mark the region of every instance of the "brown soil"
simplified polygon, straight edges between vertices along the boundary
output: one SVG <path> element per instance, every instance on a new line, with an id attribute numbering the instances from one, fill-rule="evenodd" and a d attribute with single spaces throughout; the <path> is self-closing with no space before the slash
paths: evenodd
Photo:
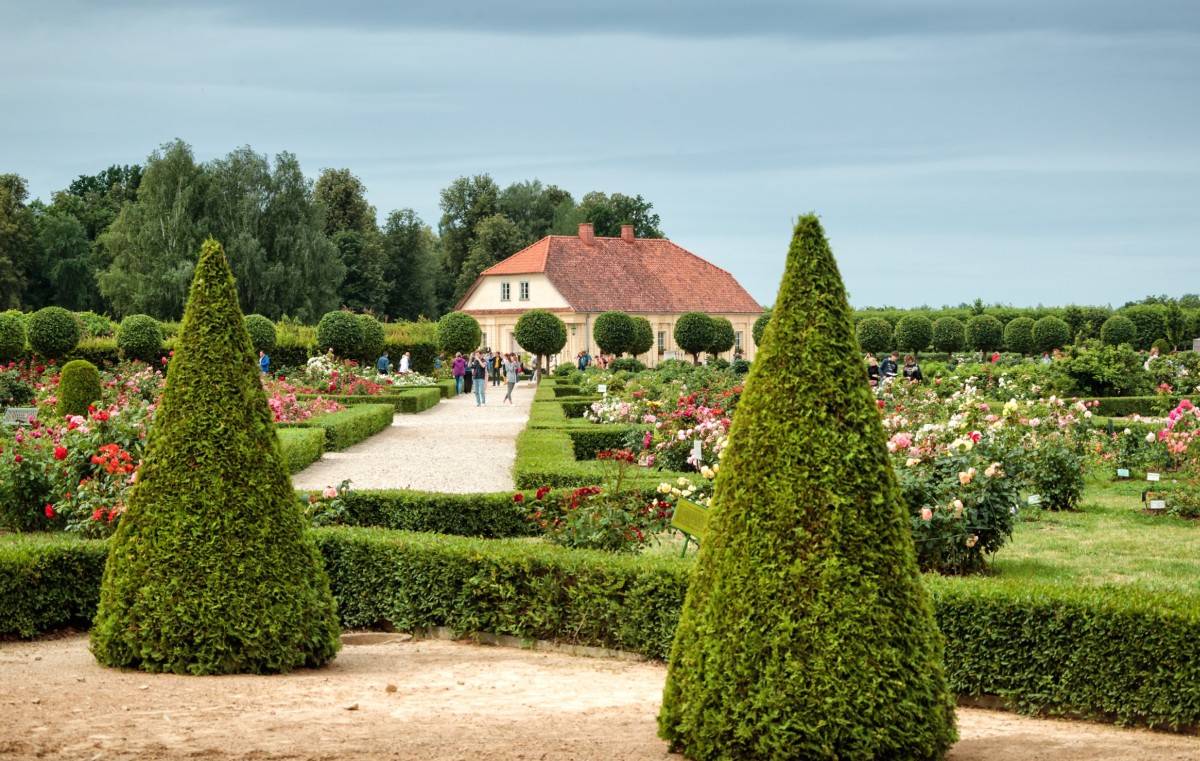
<path id="1" fill-rule="evenodd" d="M 432 640 L 412 641 L 401 635 L 350 635 L 340 656 L 327 668 L 271 677 L 188 677 L 121 672 L 101 667 L 90 656 L 84 634 L 40 641 L 0 643 L 0 758 L 135 759 L 199 758 L 218 759 L 675 759 L 656 736 L 655 720 L 665 675 L 664 665 Z M 962 739 L 949 756 L 956 761 L 976 760 L 1131 761 L 1200 759 L 1200 738 L 1074 722 L 1031 719 L 998 712 L 962 708 L 958 714 Z"/>

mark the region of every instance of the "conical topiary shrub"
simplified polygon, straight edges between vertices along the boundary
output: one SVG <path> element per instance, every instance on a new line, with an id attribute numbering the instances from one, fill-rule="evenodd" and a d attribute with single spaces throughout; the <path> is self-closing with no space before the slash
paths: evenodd
<path id="1" fill-rule="evenodd" d="M 713 499 L 712 515 L 677 630 L 659 722 L 661 736 L 691 759 L 937 759 L 955 740 L 953 701 L 944 681 L 941 639 L 915 561 L 909 521 L 887 453 L 881 421 L 864 372 L 843 285 L 818 220 L 810 214 L 797 224 L 781 289 L 738 408 Z"/>
<path id="2" fill-rule="evenodd" d="M 280 672 L 327 663 L 339 649 L 339 626 L 328 580 L 319 555 L 306 530 L 281 453 L 226 259 L 220 244 L 210 239 L 203 245 L 163 395 L 128 509 L 111 543 L 91 638 L 92 650 L 101 663 L 116 667 L 195 674 Z"/>

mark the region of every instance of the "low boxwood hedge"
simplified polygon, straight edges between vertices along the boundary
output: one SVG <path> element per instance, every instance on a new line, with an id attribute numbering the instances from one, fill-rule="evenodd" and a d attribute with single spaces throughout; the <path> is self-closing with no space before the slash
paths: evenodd
<path id="1" fill-rule="evenodd" d="M 377 401 L 372 404 L 359 404 L 337 412 L 318 416 L 302 421 L 277 424 L 279 428 L 318 428 L 324 430 L 326 438 L 326 450 L 331 451 L 339 451 L 359 442 L 391 426 L 394 412 L 394 405 L 377 403 L 380 397 L 360 397 Z"/>
<path id="2" fill-rule="evenodd" d="M 426 410 L 436 405 L 443 395 L 439 387 L 418 387 L 392 390 L 387 393 L 379 395 L 323 395 L 297 394 L 297 400 L 313 400 L 319 397 L 323 399 L 334 401 L 346 407 L 386 404 L 391 405 L 395 412 L 412 414 Z"/>
<path id="3" fill-rule="evenodd" d="M 447 379 L 442 379 L 437 381 L 437 386 L 440 391 L 442 397 L 447 399 L 452 398 L 457 395 L 457 382 L 452 378 Z"/>
<path id="4" fill-rule="evenodd" d="M 572 443 L 574 456 L 577 461 L 595 459 L 596 453 L 613 450 L 618 450 L 626 447 L 631 434 L 631 426 L 619 425 L 606 425 L 590 424 L 583 428 L 569 428 L 565 429 Z"/>
<path id="5" fill-rule="evenodd" d="M 289 473 L 297 473 L 321 458 L 325 450 L 326 434 L 321 428 L 279 428 L 277 431 Z"/>
<path id="6" fill-rule="evenodd" d="M 1164 416 L 1164 398 L 1157 396 L 1142 396 L 1140 397 L 1102 397 L 1095 400 L 1100 403 L 1098 407 L 1094 408 L 1094 414 L 1112 417 L 1124 417 L 1133 415 L 1148 416 Z M 1175 408 L 1183 397 L 1172 397 L 1168 400 L 1169 408 Z"/>
<path id="7" fill-rule="evenodd" d="M 587 397 L 576 397 L 564 399 L 560 402 L 562 407 L 564 416 L 568 418 L 582 418 L 594 402 L 599 401 L 602 397 L 598 395 L 594 395 Z"/>
<path id="8" fill-rule="evenodd" d="M 343 499 L 347 512 L 345 525 L 488 538 L 507 538 L 532 536 L 540 533 L 525 519 L 535 501 L 531 494 L 528 501 L 516 502 L 513 493 L 452 494 L 403 490 L 372 490 L 368 491 L 353 491 Z M 308 497 L 302 493 L 302 502 Z"/>
<path id="9" fill-rule="evenodd" d="M 556 383 L 549 387 L 555 398 L 579 396 L 584 394 L 580 386 L 563 383 Z"/>
<path id="10" fill-rule="evenodd" d="M 661 659 L 668 654 L 694 561 L 670 556 L 622 556 L 565 549 L 522 539 L 493 540 L 359 528 L 315 530 L 345 627 L 393 627 L 404 630 L 443 626 L 465 633 L 485 632 L 619 649 Z M 926 576 L 939 626 L 946 638 L 945 662 L 948 681 L 963 696 L 999 696 L 1024 713 L 1042 712 L 1175 729 L 1194 728 L 1200 718 L 1200 599 L 1140 588 L 1032 585 L 985 578 L 955 579 Z M 52 535 L 0 538 L 0 635 L 29 637 L 62 626 L 85 626 L 95 611 L 107 544 Z"/>

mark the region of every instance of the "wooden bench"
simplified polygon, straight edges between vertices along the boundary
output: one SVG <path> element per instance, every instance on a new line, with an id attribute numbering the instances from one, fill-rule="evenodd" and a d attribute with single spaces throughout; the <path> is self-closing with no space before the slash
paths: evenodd
<path id="1" fill-rule="evenodd" d="M 2 424 L 12 426 L 27 426 L 37 419 L 38 408 L 34 407 L 10 407 L 4 409 Z"/>

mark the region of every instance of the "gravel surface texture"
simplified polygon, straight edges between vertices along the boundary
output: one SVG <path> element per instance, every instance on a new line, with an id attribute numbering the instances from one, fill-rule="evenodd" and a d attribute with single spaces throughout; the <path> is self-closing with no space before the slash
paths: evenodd
<path id="1" fill-rule="evenodd" d="M 321 460 L 293 476 L 294 487 L 299 490 L 318 490 L 350 478 L 354 490 L 405 489 L 450 493 L 483 493 L 514 490 L 511 472 L 515 459 L 515 439 L 527 422 L 536 387 L 527 382 L 520 382 L 514 390 L 512 406 L 502 404 L 507 386 L 487 386 L 487 405 L 476 407 L 473 394 L 462 394 L 443 400 L 435 407 L 418 414 L 396 414 L 390 428 L 342 452 L 327 452 Z"/>

